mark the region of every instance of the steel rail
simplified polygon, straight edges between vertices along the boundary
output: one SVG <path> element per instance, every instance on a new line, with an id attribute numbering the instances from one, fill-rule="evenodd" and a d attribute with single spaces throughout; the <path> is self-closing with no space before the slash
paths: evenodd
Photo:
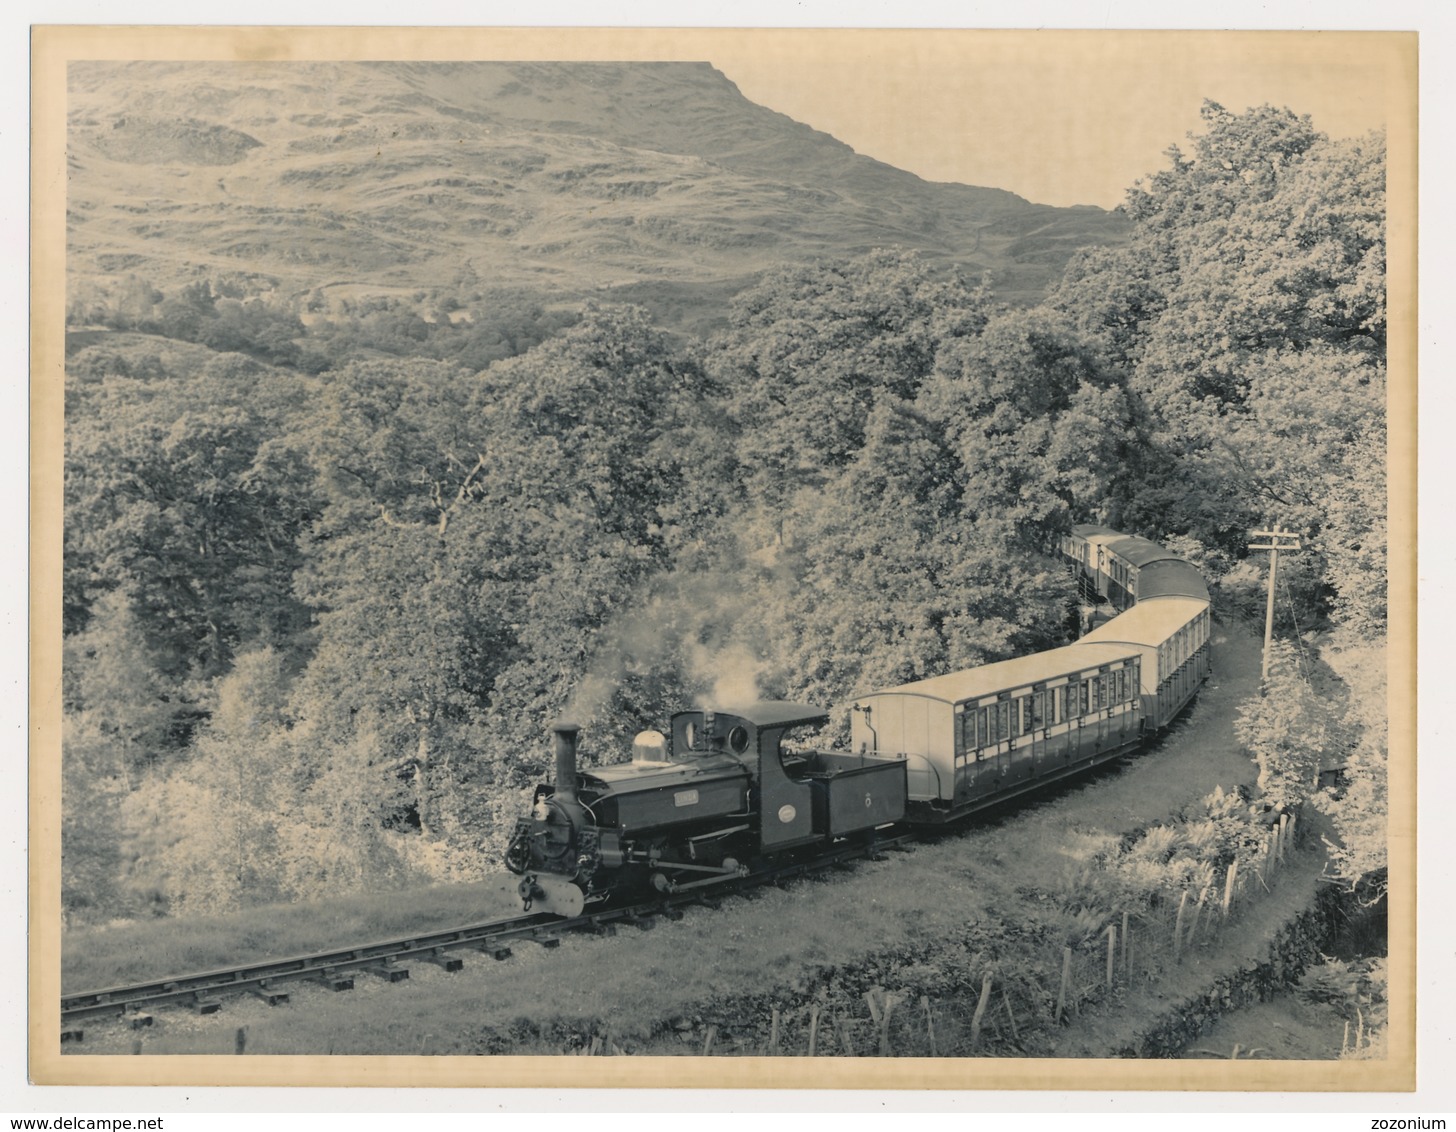
<path id="1" fill-rule="evenodd" d="M 63 995 L 61 1001 L 63 1024 L 97 1016 L 133 1013 L 146 1007 L 190 1000 L 198 1003 L 211 995 L 248 990 L 267 990 L 279 984 L 376 968 L 385 969 L 395 961 L 412 958 L 433 958 L 448 950 L 498 945 L 560 929 L 561 921 L 544 916 L 521 916 L 385 940 L 153 980 L 146 982 Z"/>
<path id="2" fill-rule="evenodd" d="M 352 986 L 348 974 L 372 970 L 387 978 L 399 972 L 398 961 L 423 958 L 459 970 L 459 961 L 451 962 L 445 953 L 472 948 L 506 958 L 511 941 L 533 941 L 554 947 L 566 933 L 614 931 L 619 922 L 650 929 L 655 918 L 681 919 L 685 905 L 714 905 L 715 898 L 780 883 L 860 859 L 877 857 L 881 851 L 900 847 L 917 838 L 915 832 L 898 832 L 866 842 L 840 845 L 811 857 L 782 861 L 746 876 L 725 877 L 721 884 L 657 897 L 637 903 L 593 909 L 571 918 L 535 915 L 520 916 L 351 946 L 61 996 L 62 1032 L 76 1034 L 76 1024 L 87 1019 L 144 1014 L 151 1007 L 178 1004 L 217 1009 L 217 996 L 253 991 L 276 1003 L 288 1000 L 280 985 L 307 980 L 331 980 Z"/>

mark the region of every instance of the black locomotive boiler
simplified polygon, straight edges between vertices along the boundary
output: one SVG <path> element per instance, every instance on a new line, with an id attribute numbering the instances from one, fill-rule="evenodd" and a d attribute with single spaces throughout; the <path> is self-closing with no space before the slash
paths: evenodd
<path id="1" fill-rule="evenodd" d="M 555 724 L 555 783 L 537 786 L 530 816 L 518 820 L 505 859 L 525 909 L 570 916 L 618 892 L 678 892 L 725 883 L 789 852 L 808 852 L 897 823 L 942 824 L 1125 754 L 1173 722 L 1208 675 L 1211 628 L 1208 590 L 1195 567 L 1154 543 L 1099 527 L 1076 527 L 1060 547 L 1086 598 L 1121 611 L 1069 646 L 862 694 L 851 703 L 851 751 L 818 750 L 795 739 L 793 733 L 825 725 L 829 713 L 807 704 L 775 701 L 676 713 L 666 735 L 650 730 L 636 736 L 631 762 L 582 770 L 577 764 L 575 723 Z"/>

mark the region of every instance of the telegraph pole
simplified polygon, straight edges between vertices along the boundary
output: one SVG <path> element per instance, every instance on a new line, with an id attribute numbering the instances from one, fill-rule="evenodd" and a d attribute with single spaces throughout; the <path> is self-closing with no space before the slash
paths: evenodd
<path id="1" fill-rule="evenodd" d="M 1270 564 L 1262 672 L 1262 683 L 1266 686 L 1269 678 L 1275 602 L 1275 590 L 1279 551 L 1297 551 L 1303 548 L 1298 535 L 1288 530 L 1251 531 L 1252 538 L 1268 540 L 1262 543 L 1250 543 L 1249 550 L 1266 550 L 1270 552 Z"/>

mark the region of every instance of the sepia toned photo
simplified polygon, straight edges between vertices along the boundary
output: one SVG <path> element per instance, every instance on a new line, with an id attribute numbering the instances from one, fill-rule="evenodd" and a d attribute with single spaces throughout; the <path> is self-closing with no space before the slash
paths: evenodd
<path id="1" fill-rule="evenodd" d="M 1415 35 L 1390 33 L 430 31 L 399 45 L 376 32 L 46 28 L 36 38 L 36 294 L 33 578 L 32 933 L 31 1074 L 66 1084 L 665 1085 L 918 1088 L 1411 1089 L 1414 1078 L 1414 431 Z"/>

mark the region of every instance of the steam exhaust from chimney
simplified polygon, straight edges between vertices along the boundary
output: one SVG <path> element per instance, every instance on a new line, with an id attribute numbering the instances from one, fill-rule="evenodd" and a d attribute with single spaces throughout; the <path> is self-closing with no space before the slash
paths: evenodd
<path id="1" fill-rule="evenodd" d="M 573 722 L 559 721 L 551 725 L 554 736 L 555 770 L 554 798 L 560 801 L 575 803 L 577 799 L 577 738 L 581 728 Z"/>

